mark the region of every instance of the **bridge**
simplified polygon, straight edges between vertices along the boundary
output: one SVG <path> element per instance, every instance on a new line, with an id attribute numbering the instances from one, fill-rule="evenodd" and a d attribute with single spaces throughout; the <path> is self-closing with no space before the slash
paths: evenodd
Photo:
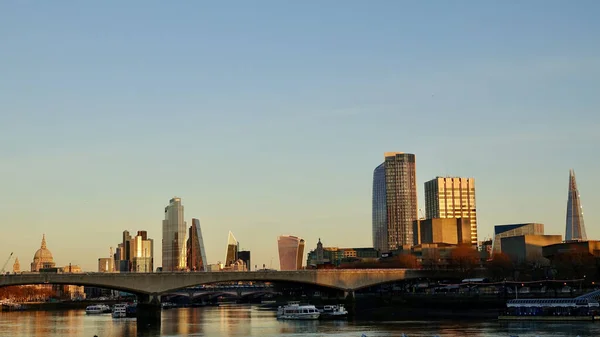
<path id="1" fill-rule="evenodd" d="M 376 285 L 409 279 L 428 278 L 450 278 L 461 277 L 454 271 L 439 271 L 412 269 L 332 269 L 330 270 L 273 271 L 238 272 L 171 272 L 149 273 L 29 273 L 5 275 L 0 276 L 0 287 L 9 286 L 39 284 L 56 284 L 90 286 L 124 291 L 137 295 L 150 295 L 154 296 L 173 292 L 198 285 L 223 282 L 246 281 L 279 282 L 290 282 L 321 286 L 351 292 Z"/>
<path id="2" fill-rule="evenodd" d="M 376 285 L 412 279 L 441 279 L 458 278 L 462 275 L 455 271 L 424 270 L 414 269 L 333 269 L 329 270 L 273 271 L 238 272 L 171 272 L 145 273 L 28 273 L 4 275 L 0 276 L 0 287 L 11 286 L 41 284 L 54 284 L 88 286 L 125 291 L 136 295 L 138 300 L 137 309 L 137 321 L 139 326 L 154 324 L 160 324 L 161 317 L 160 308 L 160 296 L 184 289 L 203 284 L 242 281 L 277 282 L 290 282 L 331 288 L 344 291 L 346 295 L 353 295 L 355 291 Z"/>

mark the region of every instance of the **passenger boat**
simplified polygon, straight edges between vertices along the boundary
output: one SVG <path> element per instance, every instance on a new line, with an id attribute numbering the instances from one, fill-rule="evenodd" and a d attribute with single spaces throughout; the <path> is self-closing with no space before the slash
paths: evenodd
<path id="1" fill-rule="evenodd" d="M 345 309 L 344 305 L 327 305 L 322 308 L 324 309 L 319 309 L 320 313 L 320 318 L 323 319 L 339 319 L 346 318 L 349 312 Z"/>
<path id="2" fill-rule="evenodd" d="M 519 320 L 542 321 L 595 321 L 600 320 L 600 304 L 596 299 L 590 298 L 550 298 L 548 299 L 516 299 L 508 301 L 506 310 L 499 316 L 499 320 Z"/>
<path id="3" fill-rule="evenodd" d="M 108 305 L 100 304 L 99 305 L 95 305 L 87 306 L 85 310 L 87 315 L 92 315 L 108 313 L 110 312 L 110 308 Z"/>
<path id="4" fill-rule="evenodd" d="M 301 305 L 296 303 L 292 303 L 287 305 L 278 307 L 277 316 L 278 319 L 301 320 L 315 320 L 319 318 L 320 314 L 319 310 L 313 305 Z"/>
<path id="5" fill-rule="evenodd" d="M 127 317 L 127 304 L 115 304 L 113 307 L 112 313 L 112 317 L 115 318 L 123 318 Z"/>

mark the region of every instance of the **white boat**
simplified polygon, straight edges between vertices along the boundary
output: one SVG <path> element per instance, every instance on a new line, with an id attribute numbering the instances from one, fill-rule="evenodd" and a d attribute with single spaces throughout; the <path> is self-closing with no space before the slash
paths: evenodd
<path id="1" fill-rule="evenodd" d="M 126 308 L 127 308 L 127 304 L 115 304 L 113 307 L 112 313 L 112 317 L 115 318 L 123 318 L 127 317 L 127 313 Z"/>
<path id="2" fill-rule="evenodd" d="M 95 305 L 87 306 L 85 310 L 86 312 L 86 314 L 90 315 L 101 314 L 110 312 L 110 307 L 106 305 L 101 304 L 99 305 Z"/>
<path id="3" fill-rule="evenodd" d="M 325 305 L 322 310 L 319 310 L 321 314 L 321 318 L 337 319 L 346 317 L 348 315 L 348 311 L 345 309 L 344 305 Z"/>
<path id="4" fill-rule="evenodd" d="M 313 305 L 302 305 L 295 303 L 284 306 L 278 306 L 277 317 L 279 319 L 302 320 L 315 320 L 319 318 L 320 314 L 317 308 Z"/>

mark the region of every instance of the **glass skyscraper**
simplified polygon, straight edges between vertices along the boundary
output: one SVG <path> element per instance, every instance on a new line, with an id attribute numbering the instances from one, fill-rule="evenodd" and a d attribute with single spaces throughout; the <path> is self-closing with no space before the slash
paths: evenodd
<path id="1" fill-rule="evenodd" d="M 416 164 L 415 155 L 399 152 L 388 152 L 384 154 L 385 159 L 383 164 L 379 165 L 374 171 L 373 188 L 373 200 L 372 219 L 374 248 L 384 251 L 394 250 L 404 245 L 413 245 L 413 222 L 418 219 L 418 211 L 416 181 Z"/>
<path id="2" fill-rule="evenodd" d="M 206 271 L 207 263 L 204 244 L 199 219 L 193 218 L 192 221 L 192 225 L 189 229 L 188 239 L 187 244 L 187 268 L 192 271 Z"/>
<path id="3" fill-rule="evenodd" d="M 587 240 L 581 203 L 575 176 L 574 170 L 570 170 L 569 179 L 569 187 L 566 217 L 566 224 L 565 241 L 571 241 L 575 240 L 579 241 L 583 241 Z"/>
<path id="4" fill-rule="evenodd" d="M 388 251 L 388 242 L 387 237 L 388 233 L 387 228 L 387 215 L 386 192 L 385 164 L 383 163 L 375 168 L 373 176 L 372 213 L 372 231 L 373 247 L 380 251 Z"/>
<path id="5" fill-rule="evenodd" d="M 169 204 L 165 209 L 165 219 L 162 223 L 163 234 L 162 237 L 162 270 L 166 272 L 173 271 L 185 270 L 186 266 L 186 223 L 184 220 L 184 208 L 179 197 L 175 197 L 170 200 Z"/>
<path id="6" fill-rule="evenodd" d="M 280 270 L 283 271 L 299 270 L 302 269 L 303 261 L 303 257 L 304 247 L 305 243 L 303 239 L 295 236 L 278 236 L 278 246 L 280 265 Z"/>
<path id="7" fill-rule="evenodd" d="M 228 243 L 227 247 L 225 265 L 226 267 L 231 265 L 235 263 L 238 259 L 239 246 L 239 242 L 236 239 L 231 231 L 230 231 L 228 235 Z"/>

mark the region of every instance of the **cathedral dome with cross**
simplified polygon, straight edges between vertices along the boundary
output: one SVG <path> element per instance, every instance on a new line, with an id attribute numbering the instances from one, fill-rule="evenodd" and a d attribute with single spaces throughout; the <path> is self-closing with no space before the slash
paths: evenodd
<path id="1" fill-rule="evenodd" d="M 42 240 L 40 249 L 38 249 L 34 255 L 33 261 L 31 264 L 31 272 L 37 272 L 41 269 L 48 268 L 55 268 L 55 263 L 53 259 L 52 253 L 50 251 L 47 247 L 44 233 Z"/>

